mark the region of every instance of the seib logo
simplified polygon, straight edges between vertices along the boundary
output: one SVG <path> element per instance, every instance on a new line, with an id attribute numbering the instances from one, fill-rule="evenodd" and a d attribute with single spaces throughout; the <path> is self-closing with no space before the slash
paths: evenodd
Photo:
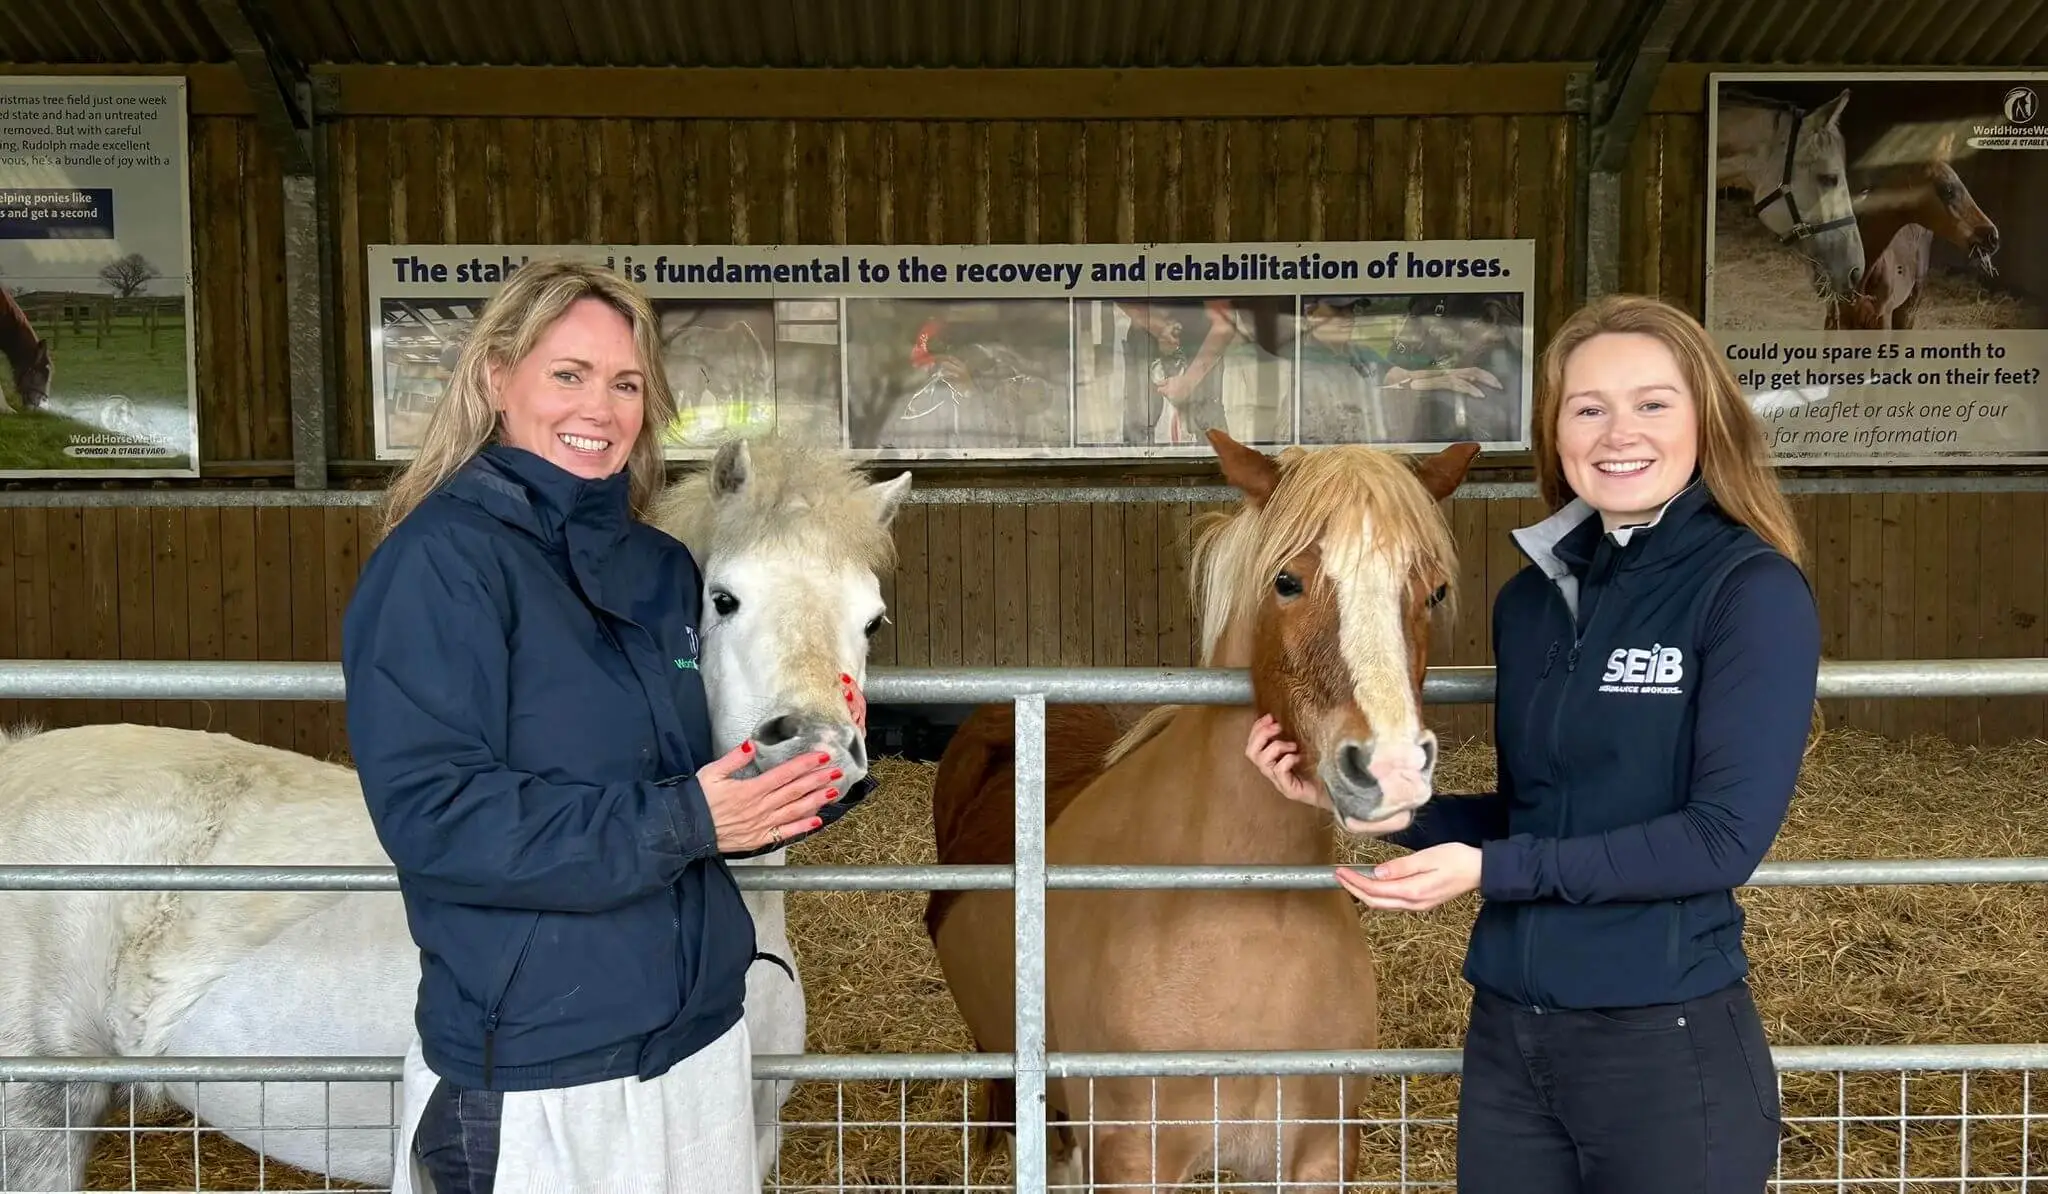
<path id="1" fill-rule="evenodd" d="M 1601 677 L 1600 691 L 1626 693 L 1681 694 L 1684 675 L 1683 651 L 1678 648 L 1654 644 L 1649 648 L 1617 648 L 1608 657 L 1606 670 Z"/>

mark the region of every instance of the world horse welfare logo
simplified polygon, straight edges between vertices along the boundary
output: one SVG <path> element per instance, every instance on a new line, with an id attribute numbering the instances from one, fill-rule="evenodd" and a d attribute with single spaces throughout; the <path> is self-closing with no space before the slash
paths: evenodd
<path id="1" fill-rule="evenodd" d="M 177 446 L 150 434 L 150 428 L 139 416 L 134 402 L 124 395 L 110 395 L 99 404 L 96 430 L 69 434 L 62 452 L 66 457 L 118 459 L 172 457 L 182 453 Z"/>
<path id="2" fill-rule="evenodd" d="M 693 626 L 684 626 L 683 631 L 685 643 L 683 656 L 673 659 L 674 665 L 681 670 L 698 670 L 699 640 L 697 629 Z"/>
<path id="3" fill-rule="evenodd" d="M 2031 127 L 2039 115 L 2039 95 L 2032 86 L 2018 85 L 2009 89 L 2002 100 L 2003 123 L 1974 125 L 1967 144 L 1978 149 L 2048 149 L 2048 131 Z"/>

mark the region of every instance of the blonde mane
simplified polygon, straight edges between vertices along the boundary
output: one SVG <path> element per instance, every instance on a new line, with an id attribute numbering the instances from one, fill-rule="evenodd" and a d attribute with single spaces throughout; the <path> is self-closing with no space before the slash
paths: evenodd
<path id="1" fill-rule="evenodd" d="M 684 543 L 701 566 L 713 557 L 764 550 L 805 559 L 853 564 L 878 573 L 894 568 L 897 547 L 889 527 L 877 519 L 867 477 L 836 451 L 770 437 L 748 438 L 745 485 L 737 497 L 713 496 L 710 464 L 666 485 L 651 504 L 646 521 Z"/>
<path id="2" fill-rule="evenodd" d="M 1253 616 L 1278 571 L 1293 557 L 1318 542 L 1340 544 L 1371 536 L 1358 553 L 1400 573 L 1420 568 L 1433 582 L 1449 585 L 1433 616 L 1455 618 L 1456 544 L 1436 502 L 1417 477 L 1410 459 L 1361 445 L 1342 445 L 1312 450 L 1290 447 L 1278 456 L 1279 480 L 1263 505 L 1241 502 L 1235 511 L 1205 513 L 1190 525 L 1189 602 L 1199 621 L 1199 666 L 1212 667 L 1218 645 L 1232 626 Z M 1112 765 L 1163 728 L 1184 707 L 1164 704 L 1144 714 L 1105 752 L 1104 766 Z"/>

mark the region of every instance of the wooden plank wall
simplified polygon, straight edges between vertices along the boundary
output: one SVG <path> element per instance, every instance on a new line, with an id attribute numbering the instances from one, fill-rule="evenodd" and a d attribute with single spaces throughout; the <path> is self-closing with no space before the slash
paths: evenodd
<path id="1" fill-rule="evenodd" d="M 328 661 L 339 657 L 341 613 L 376 535 L 369 508 L 71 508 L 0 510 L 0 557 L 13 573 L 0 587 L 0 655 L 12 658 L 193 659 Z M 884 587 L 893 619 L 875 643 L 874 663 L 887 666 L 1169 666 L 1194 664 L 1180 537 L 1203 505 L 1129 502 L 1092 504 L 906 505 L 895 528 L 900 562 Z M 2048 555 L 2005 546 L 2048 541 L 2048 494 L 1824 495 L 1797 498 L 1830 659 L 1874 659 L 2043 655 Z M 30 717 L 51 725 L 124 719 L 209 728 L 323 756 L 346 748 L 340 707 L 308 702 L 0 702 L 0 723 Z M 1522 563 L 1507 532 L 1542 515 L 1539 501 L 1454 500 L 1446 504 L 1462 554 L 1460 618 L 1439 633 L 1433 663 L 1490 663 L 1487 611 L 1493 594 Z M 2042 700 L 2001 698 L 1829 703 L 1828 720 L 1897 736 L 1939 733 L 1967 743 L 2043 734 Z M 1434 708 L 1431 720 L 1443 735 L 1486 737 L 1489 710 L 1474 706 Z"/>
<path id="2" fill-rule="evenodd" d="M 1535 313 L 1540 336 L 1564 314 L 1571 142 L 1564 118 L 1479 116 L 1332 120 L 806 123 L 782 121 L 346 119 L 327 129 L 343 300 L 338 331 L 344 405 L 337 454 L 360 459 L 371 452 L 361 246 L 373 242 L 1079 241 L 1536 236 L 1546 275 Z M 0 509 L 0 655 L 19 658 L 334 660 L 341 613 L 373 535 L 367 508 L 55 508 Z M 902 559 L 888 587 L 895 621 L 876 645 L 878 665 L 1142 665 L 1192 663 L 1178 539 L 1195 508 L 1132 501 L 1105 505 L 908 506 L 896 527 Z M 2042 655 L 2048 592 L 2048 495 L 1883 494 L 1799 498 L 1830 658 L 1859 659 Z M 208 462 L 274 462 L 289 457 L 281 226 L 274 207 L 243 199 L 276 191 L 276 165 L 247 118 L 199 117 L 193 125 L 203 439 Z M 1650 118 L 1629 165 L 1621 283 L 1700 309 L 1702 120 L 1678 113 Z M 208 727 L 320 755 L 346 746 L 340 708 L 306 703 L 0 703 L 0 719 L 31 717 L 53 724 L 122 719 Z M 1542 514 L 1535 501 L 1454 500 L 1448 506 L 1464 555 L 1463 618 L 1437 644 L 1435 663 L 1485 664 L 1489 598 L 1520 563 L 1506 531 Z M 1987 742 L 2044 732 L 2043 700 L 1873 701 L 1831 706 L 1830 719 L 1895 735 L 1934 733 Z M 1483 736 L 1487 709 L 1437 709 L 1440 731 Z"/>

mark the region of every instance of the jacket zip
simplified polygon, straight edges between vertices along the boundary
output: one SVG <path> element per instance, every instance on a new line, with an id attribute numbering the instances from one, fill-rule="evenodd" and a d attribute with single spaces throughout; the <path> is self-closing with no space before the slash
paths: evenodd
<path id="1" fill-rule="evenodd" d="M 490 1089 L 494 1065 L 494 1040 L 503 1001 L 517 977 L 537 933 L 538 924 L 536 916 L 536 922 L 529 932 L 498 996 L 487 1013 L 483 1046 L 482 1073 L 484 1089 Z"/>
<path id="2" fill-rule="evenodd" d="M 1566 767 L 1561 745 L 1561 727 L 1565 692 L 1579 660 L 1582 645 L 1593 624 L 1619 566 L 1619 555 L 1611 555 L 1600 575 L 1600 586 L 1581 624 L 1572 617 L 1572 610 L 1553 582 L 1552 594 L 1562 608 L 1573 637 L 1566 659 L 1564 687 L 1552 702 L 1552 712 L 1546 746 L 1551 772 L 1559 794 L 1559 818 L 1555 833 L 1561 838 L 1569 832 L 1570 785 L 1565 781 Z M 1531 903 L 1523 916 L 1522 951 L 1523 987 L 1533 1006 L 1541 1010 L 1541 999 L 1535 988 L 1533 966 L 1539 905 Z M 1557 656 L 1559 640 L 1552 640 L 1538 681 L 1548 680 Z"/>

